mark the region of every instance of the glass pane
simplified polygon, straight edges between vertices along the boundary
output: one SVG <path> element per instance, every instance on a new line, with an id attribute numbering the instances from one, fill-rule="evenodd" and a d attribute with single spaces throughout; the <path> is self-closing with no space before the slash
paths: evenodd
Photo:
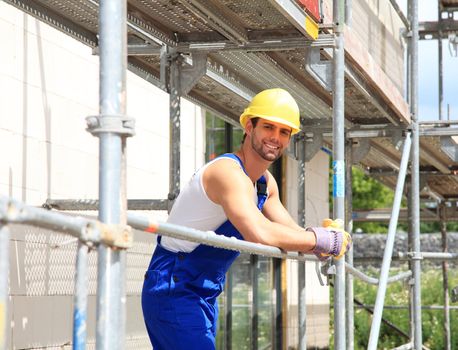
<path id="1" fill-rule="evenodd" d="M 232 274 L 232 339 L 231 343 L 232 349 L 237 350 L 250 349 L 250 344 L 253 310 L 252 306 L 253 300 L 253 289 L 251 284 L 250 271 L 250 257 L 246 254 L 242 254 L 234 263 L 231 268 Z M 272 259 L 260 256 L 258 262 L 258 349 L 268 349 L 272 347 L 273 328 L 274 313 L 275 307 L 273 295 L 273 268 Z M 220 295 L 218 300 L 220 308 L 218 324 L 217 343 L 217 349 L 222 350 L 226 349 L 226 334 L 227 330 L 226 317 L 226 291 Z"/>
<path id="2" fill-rule="evenodd" d="M 232 325 L 232 349 L 242 350 L 250 348 L 251 316 L 252 308 L 251 299 L 252 287 L 251 289 L 250 268 L 250 256 L 242 253 L 232 266 L 233 272 L 233 294 L 232 308 L 233 312 Z"/>
<path id="3" fill-rule="evenodd" d="M 241 146 L 241 141 L 244 133 L 242 129 L 240 128 L 233 128 L 232 138 L 233 150 L 231 151 L 234 151 L 238 150 Z"/>
<path id="4" fill-rule="evenodd" d="M 225 128 L 224 126 L 225 122 L 221 119 L 217 117 L 213 114 L 209 112 L 206 112 L 206 160 L 208 161 L 213 159 L 217 156 L 225 152 Z"/>
<path id="5" fill-rule="evenodd" d="M 225 126 L 226 122 L 213 114 L 213 113 L 206 111 L 206 161 L 212 160 L 217 156 L 226 152 L 227 146 L 225 143 Z M 232 149 L 229 151 L 233 152 L 239 149 L 241 142 L 243 134 L 243 130 L 238 127 L 233 127 L 231 136 L 232 142 Z"/>
<path id="6" fill-rule="evenodd" d="M 274 314 L 273 291 L 273 274 L 272 259 L 270 258 L 259 256 L 259 270 L 258 305 L 259 312 L 258 323 L 258 348 L 261 349 L 272 348 L 272 331 Z"/>
<path id="7" fill-rule="evenodd" d="M 219 312 L 217 324 L 216 345 L 216 349 L 219 350 L 224 350 L 227 348 L 225 340 L 226 340 L 226 331 L 227 327 L 226 322 L 226 291 L 223 291 L 218 298 Z"/>

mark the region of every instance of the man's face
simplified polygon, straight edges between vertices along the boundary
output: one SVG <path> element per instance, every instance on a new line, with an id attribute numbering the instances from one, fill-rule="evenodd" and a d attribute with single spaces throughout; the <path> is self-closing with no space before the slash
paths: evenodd
<path id="1" fill-rule="evenodd" d="M 255 127 L 252 125 L 251 120 L 247 125 L 247 131 L 251 130 L 251 147 L 265 160 L 272 162 L 280 158 L 289 143 L 291 136 L 291 128 L 281 124 L 273 122 L 260 118 Z"/>

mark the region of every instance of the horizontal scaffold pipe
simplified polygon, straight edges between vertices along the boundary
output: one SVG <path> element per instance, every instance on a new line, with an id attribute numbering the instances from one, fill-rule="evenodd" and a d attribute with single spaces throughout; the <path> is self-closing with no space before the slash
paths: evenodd
<path id="1" fill-rule="evenodd" d="M 438 252 L 421 252 L 416 255 L 421 259 L 424 259 L 441 261 L 452 260 L 458 259 L 458 253 Z M 412 253 L 408 253 L 400 252 L 398 253 L 400 261 L 401 260 L 407 260 L 412 259 L 413 255 Z"/>
<path id="2" fill-rule="evenodd" d="M 55 209 L 60 211 L 75 210 L 73 211 L 92 210 L 99 210 L 99 201 L 95 199 L 47 199 L 45 203 L 41 206 L 48 209 Z M 127 210 L 168 210 L 169 203 L 168 199 L 129 199 L 127 202 Z"/>
<path id="3" fill-rule="evenodd" d="M 421 308 L 423 310 L 442 310 L 446 307 L 442 305 L 422 305 Z M 401 310 L 405 309 L 409 309 L 411 307 L 408 305 L 384 305 L 384 309 L 390 309 L 397 310 L 397 309 Z M 373 305 L 369 305 L 365 304 L 363 305 L 355 305 L 356 308 L 372 308 L 375 306 Z M 447 307 L 451 310 L 458 310 L 458 306 L 449 306 Z"/>
<path id="4" fill-rule="evenodd" d="M 347 272 L 367 283 L 376 285 L 379 283 L 379 279 L 368 276 L 362 272 L 356 269 L 352 266 L 347 263 L 345 265 Z M 387 281 L 389 283 L 391 283 L 410 278 L 412 276 L 412 272 L 410 271 L 406 271 L 394 276 L 389 277 Z"/>
<path id="5" fill-rule="evenodd" d="M 88 244 L 97 244 L 101 243 L 122 248 L 130 248 L 132 241 L 132 235 L 128 226 L 118 225 L 110 225 L 102 223 L 99 221 L 76 216 L 71 216 L 27 205 L 23 203 L 8 197 L 0 196 L 0 222 L 7 223 L 11 223 L 35 226 L 71 235 Z"/>
<path id="6" fill-rule="evenodd" d="M 314 255 L 303 254 L 296 252 L 290 252 L 284 251 L 276 247 L 246 241 L 219 235 L 211 231 L 202 231 L 186 227 L 158 221 L 137 215 L 128 213 L 128 223 L 132 228 L 148 232 L 199 243 L 202 243 L 216 247 L 228 249 L 247 253 L 279 258 L 290 259 L 302 261 L 319 261 Z"/>

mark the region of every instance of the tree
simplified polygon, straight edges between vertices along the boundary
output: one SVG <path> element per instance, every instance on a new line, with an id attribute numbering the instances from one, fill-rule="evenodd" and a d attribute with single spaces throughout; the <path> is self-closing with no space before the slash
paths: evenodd
<path id="1" fill-rule="evenodd" d="M 352 173 L 353 209 L 361 209 L 365 210 L 381 208 L 391 208 L 394 200 L 394 191 L 384 185 L 378 181 L 368 176 L 359 168 L 353 166 Z M 383 223 L 372 222 L 368 223 L 355 223 L 353 230 L 360 229 L 364 232 L 369 233 L 386 233 L 388 229 L 388 223 Z M 440 222 L 420 222 L 420 231 L 423 233 L 429 233 L 440 232 Z M 458 223 L 450 221 L 447 225 L 447 231 L 458 231 Z M 398 223 L 398 229 L 406 231 L 408 228 L 406 223 Z M 406 199 L 404 198 L 401 204 L 401 208 L 406 208 Z M 424 206 L 423 202 L 421 205 Z"/>
<path id="2" fill-rule="evenodd" d="M 365 209 L 388 208 L 392 206 L 394 198 L 394 192 L 383 184 L 365 174 L 362 170 L 356 167 L 352 167 L 352 185 L 353 199 L 352 201 L 354 209 Z M 359 229 L 364 232 L 373 233 L 386 233 L 388 230 L 388 224 L 375 222 L 361 223 L 354 223 L 354 230 Z"/>

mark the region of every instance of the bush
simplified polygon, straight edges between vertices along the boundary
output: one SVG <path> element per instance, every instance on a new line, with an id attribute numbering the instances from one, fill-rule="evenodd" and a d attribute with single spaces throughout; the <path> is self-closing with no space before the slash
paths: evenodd
<path id="1" fill-rule="evenodd" d="M 445 348 L 444 321 L 444 313 L 442 309 L 424 309 L 422 313 L 423 344 L 432 350 L 440 350 Z M 441 268 L 427 270 L 422 273 L 422 305 L 444 305 Z M 355 307 L 355 350 L 366 349 L 369 337 L 372 316 L 366 311 Z M 385 305 L 392 305 L 405 306 L 409 304 L 409 288 L 407 282 L 396 282 L 388 286 L 385 298 Z M 382 322 L 377 349 L 390 349 L 408 342 L 409 340 Z M 409 309 L 384 309 L 383 318 L 391 322 L 407 334 L 410 334 L 409 327 Z M 367 305 L 375 305 L 377 286 L 370 285 L 355 279 L 354 290 L 355 298 Z M 452 342 L 452 349 L 458 349 L 458 310 L 450 310 Z M 451 288 L 458 284 L 458 273 L 456 269 L 449 269 L 449 296 Z M 377 273 L 368 273 L 376 277 Z M 393 270 L 393 274 L 398 273 Z"/>

